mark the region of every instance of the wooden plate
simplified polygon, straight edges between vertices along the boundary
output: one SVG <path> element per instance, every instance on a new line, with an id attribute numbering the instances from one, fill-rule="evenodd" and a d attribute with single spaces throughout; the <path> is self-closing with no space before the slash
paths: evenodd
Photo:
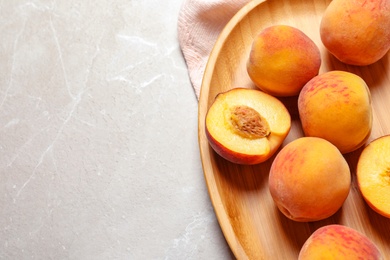
<path id="1" fill-rule="evenodd" d="M 226 26 L 217 41 L 208 61 L 203 80 L 199 104 L 199 143 L 204 173 L 210 197 L 220 225 L 227 241 L 235 256 L 239 259 L 296 259 L 301 247 L 310 234 L 320 227 L 328 224 L 337 223 L 351 227 L 365 234 L 377 244 L 385 257 L 390 257 L 390 220 L 379 215 L 369 208 L 362 198 L 357 186 L 355 173 L 357 161 L 363 148 L 345 155 L 352 171 L 352 184 L 349 196 L 341 209 L 333 216 L 322 221 L 307 223 L 300 223 L 289 220 L 278 211 L 273 202 L 268 189 L 268 175 L 271 164 L 275 156 L 264 163 L 254 166 L 243 166 L 230 163 L 217 155 L 209 146 L 205 133 L 205 116 L 216 95 L 220 92 L 237 87 L 255 88 L 247 74 L 245 65 L 254 36 L 265 27 L 276 24 L 286 24 L 302 29 L 318 46 L 322 54 L 322 65 L 319 73 L 331 70 L 344 70 L 352 72 L 362 77 L 370 87 L 373 103 L 374 123 L 370 140 L 390 133 L 390 91 L 389 54 L 375 64 L 364 67 L 347 66 L 338 61 L 327 52 L 320 40 L 319 27 L 322 15 L 330 0 L 254 0 L 241 9 Z M 282 99 L 292 115 L 292 129 L 282 146 L 303 135 L 297 111 L 297 97 Z"/>

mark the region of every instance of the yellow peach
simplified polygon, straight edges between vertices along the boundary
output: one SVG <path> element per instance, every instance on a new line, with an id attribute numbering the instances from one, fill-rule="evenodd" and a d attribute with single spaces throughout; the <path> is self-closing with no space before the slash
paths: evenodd
<path id="1" fill-rule="evenodd" d="M 312 78 L 318 74 L 321 63 L 320 51 L 316 45 L 308 36 L 298 29 L 287 25 L 275 25 L 264 29 L 256 36 L 253 42 L 247 64 L 247 72 L 254 84 L 263 91 L 275 96 L 291 96 L 298 95 L 302 87 Z"/>
<path id="2" fill-rule="evenodd" d="M 357 177 L 358 185 L 363 197 L 369 206 L 375 211 L 385 217 L 390 218 L 390 140 L 390 135 L 385 135 L 374 140 L 364 148 L 359 158 L 357 168 Z"/>
<path id="3" fill-rule="evenodd" d="M 298 260 L 318 260 L 322 259 L 333 260 L 357 260 L 361 259 L 370 260 L 379 260 L 384 259 L 380 251 L 370 238 L 354 229 L 343 225 L 335 224 L 324 226 L 318 229 L 306 240 L 299 253 Z"/>
<path id="4" fill-rule="evenodd" d="M 348 164 L 338 149 L 332 144 L 324 139 L 315 137 L 301 137 L 284 146 L 277 155 L 272 163 L 269 176 L 269 187 L 270 193 L 276 205 L 283 214 L 292 220 L 300 222 L 309 221 L 315 221 L 327 218 L 337 212 L 343 204 L 349 193 L 351 181 L 350 171 Z"/>
<path id="5" fill-rule="evenodd" d="M 298 108 L 303 130 L 306 136 L 312 136 L 324 138 L 332 143 L 344 154 L 355 150 L 362 146 L 370 136 L 371 132 L 373 116 L 372 115 L 371 98 L 369 89 L 364 80 L 355 74 L 343 71 L 330 71 L 315 77 L 304 86 L 298 98 Z"/>
<path id="6" fill-rule="evenodd" d="M 291 118 L 288 111 L 281 101 L 270 95 L 255 89 L 236 88 L 226 92 L 218 94 L 215 100 L 207 112 L 205 125 L 206 133 L 210 146 L 214 149 L 217 154 L 234 163 L 251 165 L 260 163 L 265 161 L 273 155 L 283 142 L 290 130 L 291 124 Z"/>
<path id="7" fill-rule="evenodd" d="M 329 5 L 325 11 L 320 26 L 320 31 L 321 39 L 324 45 L 336 58 L 345 63 L 353 65 L 369 65 L 379 60 L 387 53 L 390 48 L 390 0 L 379 1 L 355 0 L 333 0 Z"/>

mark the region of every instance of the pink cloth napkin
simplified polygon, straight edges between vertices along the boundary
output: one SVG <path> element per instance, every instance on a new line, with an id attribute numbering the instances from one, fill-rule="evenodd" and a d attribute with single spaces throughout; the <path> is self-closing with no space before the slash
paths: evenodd
<path id="1" fill-rule="evenodd" d="M 180 11 L 178 21 L 178 33 L 179 43 L 189 72 L 189 76 L 197 98 L 199 99 L 201 84 L 206 64 L 210 53 L 221 31 L 227 23 L 234 15 L 239 10 L 247 3 L 252 0 L 185 0 Z"/>

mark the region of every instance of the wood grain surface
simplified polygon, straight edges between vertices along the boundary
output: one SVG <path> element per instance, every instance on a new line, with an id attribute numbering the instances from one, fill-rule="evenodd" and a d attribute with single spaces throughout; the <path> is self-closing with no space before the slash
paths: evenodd
<path id="1" fill-rule="evenodd" d="M 268 190 L 268 176 L 270 167 L 275 155 L 265 163 L 253 166 L 236 165 L 225 160 L 216 154 L 209 145 L 205 133 L 205 116 L 215 97 L 219 93 L 235 87 L 255 88 L 246 71 L 246 63 L 254 36 L 267 26 L 278 24 L 284 24 L 297 27 L 309 36 L 320 48 L 322 59 L 321 73 L 331 70 L 343 70 L 352 72 L 362 77 L 368 85 L 371 91 L 374 123 L 371 136 L 368 142 L 382 135 L 390 134 L 390 101 L 389 54 L 373 65 L 362 67 L 348 66 L 338 61 L 327 52 L 320 40 L 319 27 L 322 15 L 330 0 L 254 0 L 239 11 L 223 30 L 210 56 L 204 75 L 199 104 L 199 144 L 204 173 L 210 197 L 222 230 L 228 243 L 237 259 L 297 259 L 300 248 L 308 237 L 321 226 L 336 223 L 351 227 L 363 233 L 375 242 L 387 260 L 390 259 L 390 220 L 379 215 L 369 208 L 362 198 L 356 182 L 356 167 L 359 156 L 363 148 L 344 155 L 350 166 L 352 177 L 352 183 L 350 193 L 342 208 L 333 216 L 321 221 L 306 223 L 295 222 L 284 217 L 275 206 Z M 303 135 L 297 109 L 297 97 L 281 99 L 289 110 L 292 118 L 292 127 L 290 132 L 282 146 Z"/>

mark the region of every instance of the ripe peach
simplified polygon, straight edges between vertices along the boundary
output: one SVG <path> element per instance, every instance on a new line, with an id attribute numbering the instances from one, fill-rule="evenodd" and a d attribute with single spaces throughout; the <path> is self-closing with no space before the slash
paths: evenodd
<path id="1" fill-rule="evenodd" d="M 226 92 L 218 94 L 215 100 L 207 112 L 205 125 L 206 129 L 206 135 L 211 146 L 219 155 L 232 162 L 240 164 L 257 164 L 265 161 L 275 153 L 286 137 L 290 130 L 291 124 L 290 114 L 284 105 L 279 100 L 272 96 L 255 89 L 236 88 Z"/>
<path id="2" fill-rule="evenodd" d="M 257 87 L 270 94 L 276 96 L 292 96 L 297 95 L 306 82 L 318 74 L 321 63 L 320 51 L 316 45 L 308 36 L 298 29 L 285 25 L 274 25 L 263 30 L 254 39 L 247 64 L 247 70 L 248 74 Z"/>
<path id="3" fill-rule="evenodd" d="M 320 31 L 321 39 L 324 45 L 336 58 L 345 63 L 353 65 L 369 65 L 379 60 L 387 53 L 390 48 L 390 0 L 379 1 L 355 0 L 333 0 L 326 9 L 322 18 L 320 26 Z"/>
<path id="4" fill-rule="evenodd" d="M 324 226 L 316 230 L 306 241 L 300 251 L 298 260 L 314 260 L 318 259 L 339 260 L 357 260 L 361 259 L 370 260 L 377 260 L 384 259 L 380 251 L 371 239 L 354 229 L 338 224 L 333 224 Z"/>
<path id="5" fill-rule="evenodd" d="M 300 222 L 315 221 L 327 218 L 337 212 L 343 204 L 349 193 L 351 181 L 349 166 L 344 158 L 337 148 L 329 142 L 324 139 L 315 137 L 301 137 L 287 144 L 276 156 L 271 166 L 269 177 L 269 187 L 272 198 L 279 209 L 284 215 L 292 220 Z"/>
<path id="6" fill-rule="evenodd" d="M 390 134 L 376 139 L 365 147 L 359 158 L 357 168 L 357 177 L 358 185 L 364 199 L 371 208 L 378 213 L 390 219 L 390 200 L 389 202 L 390 194 Z"/>
<path id="7" fill-rule="evenodd" d="M 329 71 L 313 78 L 303 88 L 298 98 L 298 108 L 303 130 L 306 136 L 312 136 L 324 138 L 332 143 L 344 154 L 356 150 L 364 144 L 371 134 L 372 122 L 372 112 L 370 91 L 364 80 L 355 74 L 343 71 Z"/>

